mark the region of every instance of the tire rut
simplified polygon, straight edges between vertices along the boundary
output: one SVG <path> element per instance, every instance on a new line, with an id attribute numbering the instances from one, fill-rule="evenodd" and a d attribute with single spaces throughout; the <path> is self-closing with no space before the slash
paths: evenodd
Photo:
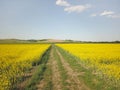
<path id="1" fill-rule="evenodd" d="M 50 60 L 51 58 L 51 62 L 52 74 L 53 72 L 52 76 L 53 90 L 62 90 L 61 78 L 60 73 L 58 67 L 57 62 L 54 57 L 53 52 L 53 48 L 51 51 Z"/>
<path id="2" fill-rule="evenodd" d="M 50 55 L 50 57 L 47 63 L 47 66 L 48 64 L 50 69 L 51 67 L 52 73 L 52 77 L 51 75 L 52 79 L 51 77 L 52 85 L 52 90 L 58 90 L 62 90 L 61 78 L 60 73 L 58 67 L 57 62 L 54 57 L 54 53 L 53 48 L 51 48 Z M 37 85 L 38 89 L 36 90 L 45 90 L 45 88 L 47 85 L 47 80 L 46 82 L 45 78 L 44 76 L 43 80 L 40 81 L 39 85 Z M 46 90 L 51 90 L 50 88 Z M 48 77 L 49 77 L 49 76 L 48 75 Z"/>
<path id="3" fill-rule="evenodd" d="M 72 69 L 69 64 L 69 63 L 66 62 L 64 58 L 58 50 L 56 48 L 56 51 L 59 56 L 61 61 L 64 68 L 67 72 L 68 76 L 70 77 L 68 81 L 71 83 L 72 83 L 70 87 L 70 90 L 90 90 L 84 83 L 80 82 L 79 78 L 78 77 L 79 74 Z"/>

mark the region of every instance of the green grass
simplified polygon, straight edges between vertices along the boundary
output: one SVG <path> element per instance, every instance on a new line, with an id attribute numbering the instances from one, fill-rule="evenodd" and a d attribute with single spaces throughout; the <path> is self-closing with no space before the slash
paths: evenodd
<path id="1" fill-rule="evenodd" d="M 43 76 L 45 82 L 45 86 L 44 86 L 43 90 L 53 90 L 52 77 L 52 69 L 50 64 L 47 64 L 46 67 L 46 69 Z"/>
<path id="2" fill-rule="evenodd" d="M 43 90 L 53 90 L 52 77 L 52 73 L 51 66 L 48 65 L 46 70 L 44 74 L 44 79 L 46 83 L 45 88 L 44 86 Z"/>

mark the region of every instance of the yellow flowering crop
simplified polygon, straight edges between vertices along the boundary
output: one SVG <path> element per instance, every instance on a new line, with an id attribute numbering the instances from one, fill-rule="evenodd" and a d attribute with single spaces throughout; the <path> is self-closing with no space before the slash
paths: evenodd
<path id="1" fill-rule="evenodd" d="M 56 44 L 59 46 L 65 50 L 66 50 L 70 53 L 80 58 L 80 60 L 87 64 L 89 66 L 97 68 L 95 69 L 99 71 L 100 71 L 108 77 L 113 78 L 117 80 L 120 80 L 120 44 Z"/>
<path id="2" fill-rule="evenodd" d="M 50 45 L 48 44 L 8 44 L 10 45 L 6 44 L 1 44 L 0 47 L 0 90 L 7 90 L 11 88 L 12 84 L 15 84 L 18 78 L 22 76 L 26 70 L 30 69 L 31 68 L 33 63 L 37 63 L 40 59 L 43 53 L 47 50 Z"/>

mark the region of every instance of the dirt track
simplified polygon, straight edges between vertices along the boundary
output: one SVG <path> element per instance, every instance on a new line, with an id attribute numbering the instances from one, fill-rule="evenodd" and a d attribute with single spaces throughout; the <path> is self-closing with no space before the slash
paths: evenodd
<path id="1" fill-rule="evenodd" d="M 69 63 L 67 63 L 61 53 L 57 50 L 55 51 L 57 52 L 59 56 L 61 61 L 64 68 L 67 72 L 68 77 L 70 77 L 69 82 L 73 84 L 70 85 L 72 85 L 70 89 L 71 90 L 88 90 L 90 89 L 81 82 L 80 81 L 77 75 L 78 75 L 80 74 L 76 72 L 70 67 Z"/>
<path id="2" fill-rule="evenodd" d="M 58 67 L 57 61 L 55 59 L 53 55 L 53 50 L 51 50 L 51 59 L 50 57 L 51 61 L 52 66 L 51 64 L 52 68 L 53 76 L 52 75 L 53 86 L 54 90 L 61 90 L 62 89 L 61 78 L 60 73 Z"/>
<path id="3" fill-rule="evenodd" d="M 68 77 L 66 81 L 68 84 L 66 87 L 67 87 L 67 90 L 91 90 L 82 82 L 81 82 L 78 76 L 79 75 L 81 74 L 79 72 L 75 72 L 75 70 L 73 70 L 69 64 L 64 58 L 62 54 L 61 54 L 57 48 L 53 47 L 52 48 L 50 52 L 50 57 L 47 64 L 48 65 L 50 66 L 52 72 L 51 79 L 52 84 L 52 90 L 63 90 L 63 86 L 64 87 L 61 78 L 62 80 L 62 76 L 60 72 L 58 63 L 54 55 L 55 52 L 58 58 L 59 56 L 59 59 L 62 64 L 62 66 L 66 72 L 67 76 Z M 44 87 L 46 87 L 47 83 L 46 85 L 46 80 L 44 79 L 45 77 L 42 79 L 44 80 L 41 80 L 38 86 L 38 90 L 45 90 Z M 47 90 L 51 90 L 51 89 L 47 89 Z"/>

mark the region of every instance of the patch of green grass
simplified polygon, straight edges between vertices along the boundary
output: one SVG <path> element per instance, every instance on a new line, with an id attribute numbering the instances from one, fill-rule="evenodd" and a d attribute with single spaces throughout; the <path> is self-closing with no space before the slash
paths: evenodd
<path id="1" fill-rule="evenodd" d="M 43 77 L 43 73 L 45 70 L 46 69 L 44 64 L 40 65 L 37 69 L 37 70 L 33 76 L 32 77 L 25 90 L 36 90 L 37 89 L 36 85 L 40 79 L 41 80 Z"/>
<path id="2" fill-rule="evenodd" d="M 49 64 L 47 65 L 46 66 L 46 70 L 43 77 L 45 82 L 45 86 L 44 86 L 43 90 L 53 90 L 52 77 L 52 72 L 51 65 Z"/>

